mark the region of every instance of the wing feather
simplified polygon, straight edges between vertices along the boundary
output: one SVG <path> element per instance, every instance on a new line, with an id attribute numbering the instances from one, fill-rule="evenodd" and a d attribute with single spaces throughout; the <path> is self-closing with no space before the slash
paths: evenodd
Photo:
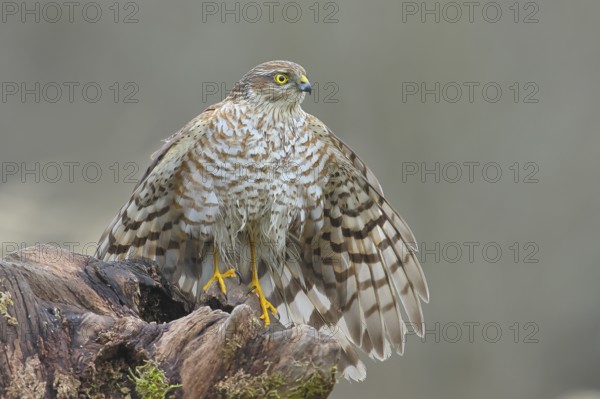
<path id="1" fill-rule="evenodd" d="M 160 149 L 152 155 L 153 161 L 136 186 L 128 202 L 123 206 L 100 238 L 95 256 L 104 260 L 116 260 L 134 258 L 146 258 L 156 260 L 164 276 L 173 282 L 177 282 L 184 292 L 199 292 L 196 280 L 200 279 L 198 261 L 205 245 L 198 239 L 202 226 L 190 222 L 186 215 L 194 207 L 188 206 L 182 207 L 181 203 L 187 201 L 191 193 L 184 190 L 194 191 L 194 196 L 200 197 L 209 195 L 201 185 L 189 185 L 182 182 L 190 179 L 189 172 L 185 167 L 185 162 L 191 158 L 190 152 L 194 145 L 204 134 L 214 106 L 200 114 L 179 131 L 168 138 Z"/>
<path id="2" fill-rule="evenodd" d="M 323 197 L 312 208 L 306 211 L 307 219 L 299 241 L 302 257 L 302 272 L 289 273 L 290 284 L 295 286 L 292 306 L 299 308 L 307 305 L 307 298 L 326 323 L 334 323 L 347 341 L 377 359 L 386 359 L 391 353 L 391 348 L 401 354 L 403 350 L 407 323 L 411 324 L 416 334 L 423 334 L 423 318 L 421 301 L 429 301 L 429 293 L 422 269 L 415 254 L 417 250 L 416 239 L 408 226 L 383 196 L 383 191 L 374 174 L 352 150 L 315 118 L 311 123 L 316 136 L 326 145 L 329 158 L 328 163 L 322 174 Z M 320 295 L 310 294 L 313 290 L 331 299 L 331 309 L 324 305 Z M 408 322 L 403 322 L 402 307 L 408 317 Z M 354 363 L 354 371 L 360 369 L 359 363 Z M 307 282 L 306 287 L 300 282 L 300 278 Z M 298 292 L 305 294 L 300 301 Z M 295 303 L 297 297 L 302 306 Z M 347 355 L 346 360 L 353 358 Z"/>

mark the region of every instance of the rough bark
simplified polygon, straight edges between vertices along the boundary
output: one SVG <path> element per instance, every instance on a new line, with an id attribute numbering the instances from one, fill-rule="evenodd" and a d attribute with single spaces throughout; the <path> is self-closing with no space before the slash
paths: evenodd
<path id="1" fill-rule="evenodd" d="M 15 398 L 129 397 L 160 398 L 326 398 L 335 384 L 335 370 L 340 348 L 332 338 L 321 336 L 308 325 L 285 328 L 276 322 L 266 330 L 257 316 L 259 307 L 255 295 L 229 278 L 227 298 L 213 285 L 199 305 L 190 302 L 157 274 L 155 265 L 149 261 L 102 262 L 92 257 L 71 253 L 52 246 L 36 246 L 11 254 L 0 262 L 0 397 Z"/>

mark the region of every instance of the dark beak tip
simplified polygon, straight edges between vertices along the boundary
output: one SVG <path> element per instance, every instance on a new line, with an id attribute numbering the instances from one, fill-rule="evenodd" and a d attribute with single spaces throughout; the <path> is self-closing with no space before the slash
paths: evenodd
<path id="1" fill-rule="evenodd" d="M 310 84 L 311 83 L 304 83 L 300 85 L 300 90 L 309 94 L 313 93 L 312 92 L 312 88 Z"/>

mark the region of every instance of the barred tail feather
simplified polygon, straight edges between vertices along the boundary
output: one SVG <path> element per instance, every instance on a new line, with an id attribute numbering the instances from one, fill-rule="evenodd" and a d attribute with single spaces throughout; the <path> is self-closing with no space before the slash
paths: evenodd
<path id="1" fill-rule="evenodd" d="M 300 323 L 310 325 L 317 329 L 322 336 L 336 338 L 341 348 L 340 359 L 338 365 L 338 370 L 345 378 L 358 381 L 363 380 L 366 376 L 366 369 L 364 364 L 359 358 L 354 345 L 348 338 L 348 327 L 345 323 L 345 319 L 339 319 L 340 313 L 331 302 L 313 283 L 317 277 L 310 272 L 298 273 L 301 269 L 301 260 L 294 257 L 288 257 L 281 270 L 279 277 L 280 283 L 276 284 L 278 292 L 273 292 L 269 300 L 276 304 L 281 323 L 288 327 L 293 323 Z M 303 284 L 304 280 L 308 281 L 308 284 Z"/>

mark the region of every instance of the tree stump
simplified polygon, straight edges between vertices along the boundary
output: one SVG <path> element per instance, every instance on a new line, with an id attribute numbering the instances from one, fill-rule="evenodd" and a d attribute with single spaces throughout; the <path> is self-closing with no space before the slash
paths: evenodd
<path id="1" fill-rule="evenodd" d="M 257 297 L 230 278 L 226 297 L 214 284 L 198 305 L 187 299 L 173 286 L 161 279 L 153 262 L 144 260 L 106 262 L 51 246 L 39 245 L 9 255 L 0 262 L 0 398 L 261 398 L 326 398 L 334 387 L 340 348 L 334 338 L 321 335 L 310 326 L 285 327 L 275 321 L 267 330 L 257 316 L 260 312 Z"/>

